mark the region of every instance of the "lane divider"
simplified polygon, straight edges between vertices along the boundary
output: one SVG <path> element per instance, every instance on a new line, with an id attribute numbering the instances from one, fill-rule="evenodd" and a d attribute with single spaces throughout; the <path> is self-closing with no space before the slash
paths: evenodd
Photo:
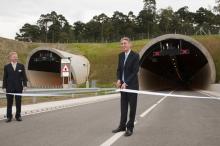
<path id="1" fill-rule="evenodd" d="M 103 143 L 99 146 L 110 146 L 114 143 L 123 135 L 124 135 L 125 132 L 119 132 L 115 134 Z M 137 123 L 137 121 L 135 121 L 134 124 L 135 126 Z"/>
<path id="2" fill-rule="evenodd" d="M 101 146 L 110 146 L 112 145 L 119 139 L 123 136 L 125 132 L 119 132 L 115 134 L 100 145 Z M 164 100 L 165 100 L 165 98 L 172 94 L 172 93 L 176 90 L 172 91 L 168 94 L 163 97 L 163 98 L 158 101 L 144 112 L 140 115 L 141 118 L 145 117 L 148 114 L 157 106 Z M 131 90 L 133 91 L 126 89 L 118 89 L 117 92 L 124 92 L 129 91 L 129 93 L 137 93 L 137 90 Z M 138 123 L 139 119 L 138 120 L 136 116 L 136 120 L 137 119 L 134 124 L 135 126 Z"/>

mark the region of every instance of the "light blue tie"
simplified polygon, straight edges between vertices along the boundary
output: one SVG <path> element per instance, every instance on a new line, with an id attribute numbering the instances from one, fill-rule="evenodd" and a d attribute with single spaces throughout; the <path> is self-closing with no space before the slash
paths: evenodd
<path id="1" fill-rule="evenodd" d="M 124 67 L 128 56 L 128 55 L 129 54 L 125 53 L 124 65 Z M 125 82 L 124 77 L 124 70 L 123 68 L 122 81 Z"/>
<path id="2" fill-rule="evenodd" d="M 129 54 L 125 53 L 125 57 L 124 64 L 125 65 L 128 55 Z"/>

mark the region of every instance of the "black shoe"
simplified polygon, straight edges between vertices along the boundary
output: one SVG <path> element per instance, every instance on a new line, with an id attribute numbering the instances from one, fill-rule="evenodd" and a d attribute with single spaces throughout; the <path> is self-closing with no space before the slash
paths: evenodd
<path id="1" fill-rule="evenodd" d="M 5 122 L 7 123 L 11 122 L 12 118 L 7 118 Z"/>
<path id="2" fill-rule="evenodd" d="M 127 129 L 124 135 L 125 136 L 127 137 L 132 135 L 133 134 L 133 130 L 128 129 L 128 131 Z"/>
<path id="3" fill-rule="evenodd" d="M 117 133 L 118 132 L 125 131 L 127 129 L 125 128 L 119 128 L 121 127 L 118 128 L 114 130 L 112 130 L 112 133 Z"/>
<path id="4" fill-rule="evenodd" d="M 22 119 L 23 118 L 20 117 L 16 118 L 16 121 L 22 121 Z"/>

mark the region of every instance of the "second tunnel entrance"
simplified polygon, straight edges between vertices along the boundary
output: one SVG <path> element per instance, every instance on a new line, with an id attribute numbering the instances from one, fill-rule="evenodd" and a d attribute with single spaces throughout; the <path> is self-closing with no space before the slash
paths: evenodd
<path id="1" fill-rule="evenodd" d="M 168 34 L 155 39 L 143 49 L 140 53 L 141 60 L 140 61 L 140 67 L 141 67 L 139 76 L 141 88 L 146 89 L 153 89 L 174 88 L 178 86 L 184 86 L 191 88 L 205 88 L 210 83 L 215 82 L 215 66 L 211 56 L 207 50 L 199 43 L 189 37 L 181 35 L 173 34 Z"/>

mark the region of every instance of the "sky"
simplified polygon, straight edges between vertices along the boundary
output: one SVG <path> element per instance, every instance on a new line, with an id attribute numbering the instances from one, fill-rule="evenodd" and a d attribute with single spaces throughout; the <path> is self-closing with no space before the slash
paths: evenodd
<path id="1" fill-rule="evenodd" d="M 122 12 L 126 14 L 130 11 L 133 11 L 136 16 L 142 10 L 144 5 L 143 0 L 5 0 L 1 1 L 0 8 L 0 37 L 14 39 L 16 32 L 19 32 L 19 30 L 25 23 L 36 24 L 36 22 L 39 18 L 41 14 L 46 14 L 52 11 L 56 11 L 58 14 L 62 14 L 67 19 L 70 24 L 72 24 L 77 21 L 87 22 L 92 19 L 92 17 L 99 14 L 104 13 L 110 17 L 111 17 L 114 11 L 118 11 Z M 188 6 L 190 11 L 195 11 L 201 7 L 204 7 L 210 9 L 215 5 L 215 0 L 156 0 L 157 5 L 157 9 L 166 8 L 170 5 L 175 11 L 184 6 Z"/>

